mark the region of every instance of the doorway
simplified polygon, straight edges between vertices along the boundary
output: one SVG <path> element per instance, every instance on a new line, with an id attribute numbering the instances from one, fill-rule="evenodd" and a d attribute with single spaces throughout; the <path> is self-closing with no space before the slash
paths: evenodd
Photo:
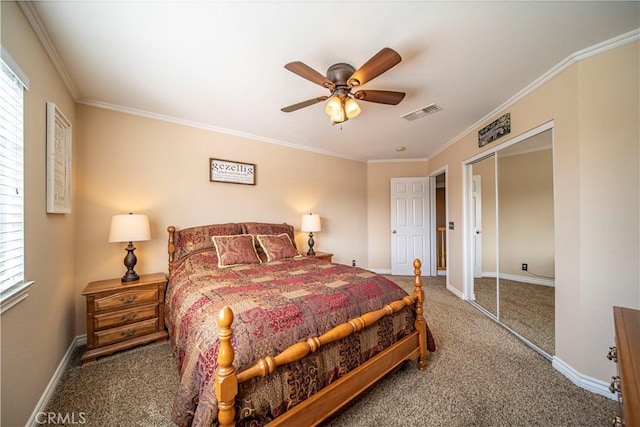
<path id="1" fill-rule="evenodd" d="M 431 260 L 429 224 L 430 210 L 430 192 L 429 177 L 415 177 L 411 178 L 391 178 L 391 241 L 392 245 L 391 252 L 391 275 L 414 275 L 413 259 L 418 258 L 422 261 L 422 274 L 426 276 L 431 275 Z"/>
<path id="2" fill-rule="evenodd" d="M 430 175 L 431 195 L 431 245 L 431 253 L 434 254 L 431 263 L 431 269 L 433 275 L 442 276 L 446 276 L 448 269 L 448 247 L 449 245 L 447 221 L 448 216 L 447 199 L 447 166 L 435 171 Z"/>
<path id="3" fill-rule="evenodd" d="M 465 162 L 465 182 L 466 192 L 465 233 L 466 257 L 465 292 L 474 305 L 514 333 L 529 345 L 550 359 L 555 353 L 555 290 L 553 176 L 553 123 L 551 122 Z"/>

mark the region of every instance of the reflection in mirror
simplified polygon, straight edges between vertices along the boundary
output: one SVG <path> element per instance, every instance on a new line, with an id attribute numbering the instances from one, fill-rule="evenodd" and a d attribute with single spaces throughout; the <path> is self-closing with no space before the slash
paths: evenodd
<path id="1" fill-rule="evenodd" d="M 555 354 L 554 316 L 555 312 L 554 263 L 554 223 L 552 149 L 552 131 L 548 130 L 498 151 L 497 156 L 499 276 L 499 321 L 550 355 Z"/>
<path id="2" fill-rule="evenodd" d="M 471 187 L 471 217 L 473 240 L 473 269 L 475 302 L 493 315 L 498 316 L 497 298 L 496 261 L 496 189 L 495 156 L 491 156 L 477 161 L 470 165 L 472 178 Z"/>

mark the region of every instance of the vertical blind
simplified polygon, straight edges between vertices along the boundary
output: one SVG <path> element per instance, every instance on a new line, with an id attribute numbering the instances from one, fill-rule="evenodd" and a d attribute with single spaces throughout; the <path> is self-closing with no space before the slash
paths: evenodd
<path id="1" fill-rule="evenodd" d="M 23 85 L 4 61 L 0 60 L 0 194 L 0 293 L 16 285 L 22 284 L 24 280 L 24 218 L 23 175 Z"/>

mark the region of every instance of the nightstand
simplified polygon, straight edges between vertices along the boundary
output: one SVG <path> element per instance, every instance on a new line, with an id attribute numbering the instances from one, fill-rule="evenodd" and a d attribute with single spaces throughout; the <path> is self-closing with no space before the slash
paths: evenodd
<path id="1" fill-rule="evenodd" d="M 333 254 L 324 252 L 317 251 L 316 250 L 315 255 L 307 255 L 305 254 L 304 256 L 314 257 L 325 261 L 330 262 L 332 261 Z"/>
<path id="2" fill-rule="evenodd" d="M 155 341 L 161 342 L 167 339 L 168 335 L 164 328 L 164 296 L 167 280 L 165 274 L 161 273 L 140 275 L 140 279 L 134 282 L 123 283 L 120 278 L 90 282 L 81 294 L 86 297 L 87 317 L 87 343 L 86 350 L 82 356 L 82 364 L 94 361 L 100 356 L 109 355 L 115 352 Z"/>

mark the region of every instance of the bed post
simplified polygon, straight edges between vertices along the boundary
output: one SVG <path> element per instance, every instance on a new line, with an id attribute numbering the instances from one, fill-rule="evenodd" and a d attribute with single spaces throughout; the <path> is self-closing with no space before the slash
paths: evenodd
<path id="1" fill-rule="evenodd" d="M 220 346 L 218 352 L 218 369 L 215 375 L 215 393 L 218 403 L 218 422 L 220 427 L 235 426 L 235 400 L 238 390 L 238 385 L 237 376 L 233 365 L 234 355 L 234 351 L 231 342 L 233 333 L 231 327 L 234 317 L 232 310 L 228 306 L 224 306 L 219 312 L 217 321 L 218 325 L 218 337 L 220 341 Z"/>
<path id="2" fill-rule="evenodd" d="M 175 232 L 176 230 L 174 226 L 170 226 L 167 228 L 168 234 L 168 268 L 169 274 L 171 274 L 173 265 L 175 250 Z"/>
<path id="3" fill-rule="evenodd" d="M 426 321 L 424 317 L 423 302 L 424 304 L 424 292 L 422 288 L 421 271 L 421 261 L 416 258 L 413 263 L 414 269 L 414 286 L 413 295 L 415 299 L 415 326 L 419 333 L 420 355 L 418 361 L 419 370 L 426 370 L 427 340 Z"/>

